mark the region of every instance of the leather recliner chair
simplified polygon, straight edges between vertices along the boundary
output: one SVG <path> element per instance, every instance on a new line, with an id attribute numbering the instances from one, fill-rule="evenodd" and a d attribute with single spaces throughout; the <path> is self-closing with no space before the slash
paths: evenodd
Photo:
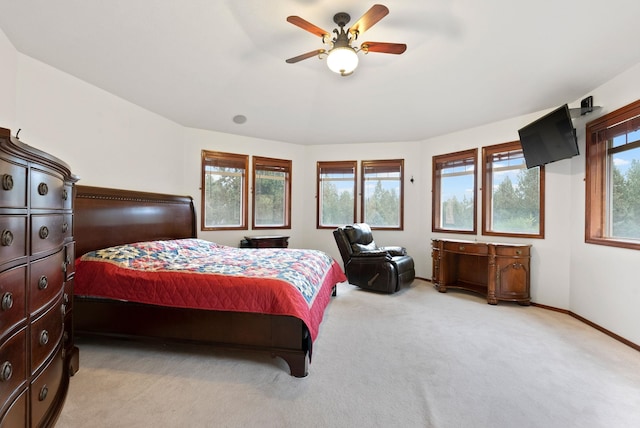
<path id="1" fill-rule="evenodd" d="M 404 286 L 411 284 L 415 277 L 414 261 L 412 257 L 406 254 L 406 248 L 397 246 L 377 247 L 373 238 L 370 226 L 365 223 L 357 223 L 335 229 L 333 233 L 343 261 L 345 273 L 349 283 L 365 289 L 388 293 L 394 293 Z"/>

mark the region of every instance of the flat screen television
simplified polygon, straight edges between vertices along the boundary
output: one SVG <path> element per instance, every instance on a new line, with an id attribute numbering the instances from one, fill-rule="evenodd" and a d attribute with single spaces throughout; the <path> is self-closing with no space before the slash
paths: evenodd
<path id="1" fill-rule="evenodd" d="M 525 161 L 527 168 L 531 168 L 564 159 L 570 158 L 579 154 L 576 134 L 573 125 L 569 109 L 567 103 L 537 120 L 522 128 L 518 131 Z"/>

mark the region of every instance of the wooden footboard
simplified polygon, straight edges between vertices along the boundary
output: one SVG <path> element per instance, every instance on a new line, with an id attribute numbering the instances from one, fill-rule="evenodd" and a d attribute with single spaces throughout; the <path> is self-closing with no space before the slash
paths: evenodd
<path id="1" fill-rule="evenodd" d="M 282 358 L 288 363 L 292 376 L 303 377 L 308 374 L 312 339 L 302 320 L 288 316 L 178 308 L 149 305 L 104 299 L 74 297 L 74 334 L 141 338 L 170 341 L 188 342 L 266 352 Z M 190 197 L 84 186 L 76 186 L 74 193 L 74 234 L 76 241 L 76 255 L 80 256 L 94 250 L 127 243 L 154 240 L 189 238 L 196 237 L 196 218 L 193 201 Z"/>
<path id="2" fill-rule="evenodd" d="M 294 317 L 240 312 L 229 312 L 165 307 L 95 298 L 76 298 L 74 302 L 74 323 L 76 335 L 107 336 L 203 344 L 226 348 L 243 349 L 268 353 L 284 359 L 289 364 L 291 375 L 302 378 L 308 374 L 311 340 L 307 329 L 302 321 Z"/>

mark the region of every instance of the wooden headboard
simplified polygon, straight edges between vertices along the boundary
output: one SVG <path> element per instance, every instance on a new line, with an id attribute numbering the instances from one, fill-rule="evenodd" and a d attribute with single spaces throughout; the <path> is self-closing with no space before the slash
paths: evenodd
<path id="1" fill-rule="evenodd" d="M 195 210 L 192 197 L 173 195 L 77 185 L 74 189 L 74 236 L 76 243 L 75 253 L 77 257 L 94 250 L 127 243 L 153 240 L 191 238 L 196 237 L 197 231 Z"/>

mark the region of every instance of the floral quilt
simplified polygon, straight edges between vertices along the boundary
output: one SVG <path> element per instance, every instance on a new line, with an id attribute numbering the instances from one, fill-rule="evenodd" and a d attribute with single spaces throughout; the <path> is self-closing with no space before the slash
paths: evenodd
<path id="1" fill-rule="evenodd" d="M 309 329 L 314 340 L 325 309 L 329 302 L 332 288 L 335 284 L 346 280 L 343 272 L 335 260 L 322 251 L 312 250 L 264 248 L 260 249 L 237 248 L 226 246 L 198 239 L 140 242 L 93 251 L 84 255 L 76 261 L 75 294 L 81 296 L 102 297 L 157 305 L 218 310 L 252 312 L 294 316 L 303 320 Z"/>

